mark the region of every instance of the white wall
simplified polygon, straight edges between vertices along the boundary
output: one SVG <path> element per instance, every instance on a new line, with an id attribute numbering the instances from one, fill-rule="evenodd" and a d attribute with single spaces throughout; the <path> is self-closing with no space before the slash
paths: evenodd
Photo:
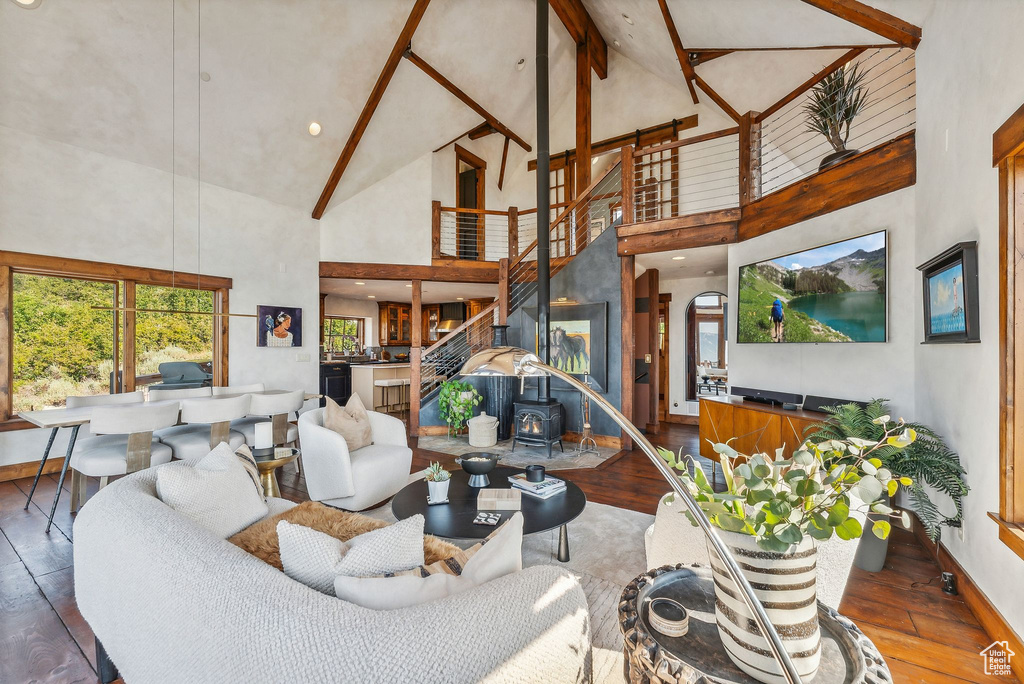
<path id="1" fill-rule="evenodd" d="M 729 349 L 730 384 L 750 387 L 859 400 L 883 397 L 891 399 L 895 408 L 907 416 L 915 415 L 914 367 L 917 338 L 914 321 L 920 316 L 919 296 L 914 292 L 917 279 L 914 239 L 914 188 L 908 188 L 750 240 L 729 246 L 729 340 L 736 340 L 736 315 L 739 266 L 885 229 L 888 233 L 888 343 L 775 344 L 733 343 Z"/>
<path id="2" fill-rule="evenodd" d="M 669 351 L 670 355 L 669 370 L 669 413 L 675 415 L 688 415 L 686 403 L 687 372 L 686 361 L 686 341 L 691 333 L 686 327 L 686 310 L 693 298 L 706 292 L 726 293 L 728 289 L 728 276 L 713 276 L 692 278 L 659 280 L 659 292 L 671 294 L 672 299 L 669 305 Z M 732 338 L 727 341 L 731 362 Z M 729 307 L 726 314 L 732 316 L 734 311 Z"/>
<path id="3" fill-rule="evenodd" d="M 428 153 L 326 212 L 319 222 L 320 261 L 414 264 L 428 265 L 431 261 L 432 156 Z"/>
<path id="4" fill-rule="evenodd" d="M 171 231 L 172 178 L 169 173 L 0 126 L 0 249 L 165 269 L 193 270 L 197 267 L 196 180 L 177 178 L 174 240 Z M 204 183 L 202 193 L 201 271 L 234 279 L 229 301 L 232 312 L 254 313 L 257 304 L 303 307 L 303 346 L 298 349 L 270 349 L 255 347 L 255 318 L 230 318 L 229 381 L 234 384 L 262 381 L 271 387 L 318 390 L 318 277 L 319 243 L 317 225 L 305 212 Z M 0 465 L 39 459 L 46 438 L 42 430 L 0 432 Z M 309 355 L 309 361 L 297 361 L 301 354 Z M 172 245 L 177 256 L 172 263 Z"/>
<path id="5" fill-rule="evenodd" d="M 325 314 L 337 316 L 359 317 L 364 320 L 365 339 L 364 346 L 377 346 L 379 335 L 379 306 L 375 301 L 359 300 L 342 297 L 334 295 L 328 295 L 324 302 Z"/>
<path id="6" fill-rule="evenodd" d="M 998 175 L 991 163 L 992 134 L 1024 101 L 1024 49 L 1018 30 L 1024 23 L 1024 5 L 1010 0 L 990 0 L 985 3 L 938 2 L 924 24 L 924 37 L 917 55 L 917 227 L 914 263 L 924 262 L 959 241 L 978 240 L 981 344 L 916 345 L 916 417 L 944 434 L 966 468 L 971 492 L 966 498 L 963 534 L 944 533 L 942 541 L 1019 634 L 1024 634 L 1024 562 L 998 540 L 996 524 L 986 516 L 999 506 L 998 437 L 999 358 L 998 281 Z M 924 339 L 920 305 L 915 308 L 913 320 L 915 340 Z M 921 297 L 920 280 L 914 279 L 915 301 Z"/>

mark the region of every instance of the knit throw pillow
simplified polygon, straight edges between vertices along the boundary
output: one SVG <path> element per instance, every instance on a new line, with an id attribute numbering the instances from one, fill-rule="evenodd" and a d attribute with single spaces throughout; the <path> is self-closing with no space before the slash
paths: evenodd
<path id="1" fill-rule="evenodd" d="M 400 572 L 378 577 L 357 577 L 337 576 L 334 581 L 334 589 L 337 597 L 352 603 L 376 610 L 392 610 L 438 600 L 463 592 L 522 569 L 523 516 L 517 512 L 485 540 L 466 552 L 467 558 L 457 573 L 452 565 L 442 561 L 429 568 L 425 566 L 406 572 Z"/>
<path id="2" fill-rule="evenodd" d="M 281 520 L 277 525 L 282 565 L 285 573 L 293 579 L 324 593 L 333 593 L 334 578 L 341 576 L 384 575 L 411 569 L 424 564 L 423 541 L 423 515 L 415 515 L 398 523 L 354 537 L 346 543 L 321 532 Z"/>
<path id="3" fill-rule="evenodd" d="M 344 408 L 327 396 L 324 423 L 325 427 L 341 435 L 345 440 L 350 452 L 355 451 L 372 443 L 372 433 L 367 412 L 358 395 L 354 392 Z"/>
<path id="4" fill-rule="evenodd" d="M 227 443 L 221 443 L 204 457 L 158 468 L 156 487 L 158 496 L 163 503 L 224 539 L 231 536 L 266 516 L 269 510 L 261 491 L 257 491 L 246 468 Z"/>

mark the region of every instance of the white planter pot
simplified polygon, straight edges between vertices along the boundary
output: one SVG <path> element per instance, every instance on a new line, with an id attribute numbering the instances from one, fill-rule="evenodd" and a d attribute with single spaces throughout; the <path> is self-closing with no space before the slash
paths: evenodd
<path id="1" fill-rule="evenodd" d="M 793 662 L 803 681 L 808 682 L 817 672 L 821 655 L 821 642 L 816 595 L 817 550 L 813 539 L 806 537 L 802 543 L 785 554 L 765 551 L 758 546 L 753 536 L 715 529 L 729 548 L 782 639 Z M 739 668 L 760 682 L 786 684 L 781 669 L 773 657 L 767 640 L 760 632 L 738 588 L 727 572 L 717 553 L 708 541 L 708 550 L 716 586 L 716 619 L 723 644 L 729 656 Z"/>
<path id="2" fill-rule="evenodd" d="M 473 398 L 473 391 L 464 391 L 460 393 L 461 400 L 468 401 Z"/>
<path id="3" fill-rule="evenodd" d="M 450 483 L 450 479 L 441 482 L 427 481 L 428 489 L 428 495 L 432 501 L 445 501 L 448 497 L 448 492 Z"/>

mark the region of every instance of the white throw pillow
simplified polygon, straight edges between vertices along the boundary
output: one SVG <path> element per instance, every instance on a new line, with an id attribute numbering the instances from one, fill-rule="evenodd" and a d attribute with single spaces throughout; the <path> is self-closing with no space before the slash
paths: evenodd
<path id="1" fill-rule="evenodd" d="M 522 569 L 523 516 L 518 511 L 503 525 L 501 529 L 468 560 L 460 575 L 440 573 L 422 577 L 408 575 L 393 577 L 353 577 L 337 576 L 334 582 L 335 595 L 339 598 L 364 607 L 377 610 L 389 610 L 407 607 L 441 599 L 470 589 Z"/>
<path id="2" fill-rule="evenodd" d="M 392 525 L 365 533 L 344 542 L 319 531 L 282 520 L 277 525 L 281 561 L 285 574 L 291 578 L 324 593 L 333 594 L 335 577 L 343 576 L 381 575 L 409 570 L 424 564 L 423 539 L 424 517 L 416 515 Z"/>
<path id="3" fill-rule="evenodd" d="M 203 458 L 158 468 L 156 486 L 159 499 L 178 512 L 222 538 L 226 539 L 266 516 L 269 510 L 263 496 L 257 491 L 247 470 L 227 443 L 221 443 Z"/>

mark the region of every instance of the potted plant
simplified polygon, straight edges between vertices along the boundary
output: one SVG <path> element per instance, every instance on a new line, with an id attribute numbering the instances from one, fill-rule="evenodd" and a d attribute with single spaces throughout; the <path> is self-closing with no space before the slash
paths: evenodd
<path id="1" fill-rule="evenodd" d="M 863 82 L 865 75 L 857 64 L 852 66 L 846 65 L 828 75 L 812 88 L 809 101 L 802 107 L 806 115 L 807 131 L 821 133 L 828 141 L 835 151 L 822 159 L 819 165 L 819 171 L 858 153 L 858 150 L 847 149 L 846 144 L 849 137 L 851 124 L 864 108 L 867 102 L 868 93 Z"/>
<path id="2" fill-rule="evenodd" d="M 817 623 L 816 581 L 817 577 L 817 543 L 835 536 L 846 541 L 860 539 L 863 525 L 850 512 L 861 505 L 882 516 L 870 526 L 874 536 L 887 537 L 892 526 L 887 518 L 895 513 L 883 500 L 883 495 L 912 484 L 909 478 L 896 478 L 875 454 L 886 445 L 900 450 L 913 442 L 917 435 L 903 424 L 879 420 L 883 433 L 879 440 L 851 439 L 806 442 L 789 458 L 783 458 L 781 448 L 773 458 L 766 453 L 743 456 L 726 443 L 713 445 L 719 455 L 727 490 L 717 493 L 696 461 L 690 474 L 688 460 L 661 448 L 661 456 L 674 468 L 729 550 L 739 561 L 743 574 L 756 585 L 771 622 L 783 632 L 801 634 L 801 639 L 786 639 L 787 649 L 802 677 L 813 678 L 820 661 L 820 633 Z M 708 547 L 716 589 L 716 617 L 725 650 L 736 665 L 757 681 L 777 682 L 782 670 L 772 673 L 751 662 L 751 652 L 770 650 L 766 638 L 748 628 L 754 618 L 710 543 Z M 685 514 L 696 524 L 690 510 Z"/>
<path id="3" fill-rule="evenodd" d="M 448 497 L 448 491 L 450 483 L 450 474 L 447 470 L 443 468 L 439 462 L 434 462 L 428 467 L 425 479 L 428 487 L 428 496 L 431 501 L 437 502 L 446 501 Z"/>
<path id="4" fill-rule="evenodd" d="M 958 528 L 962 525 L 962 499 L 970 490 L 964 479 L 965 472 L 957 455 L 932 428 L 919 423 L 906 423 L 907 428 L 914 430 L 919 438 L 902 450 L 884 446 L 876 454 L 886 468 L 896 475 L 911 478 L 914 482 L 908 488 L 911 505 L 931 540 L 938 540 L 943 526 Z M 812 440 L 847 439 L 854 436 L 869 439 L 880 439 L 882 428 L 878 421 L 892 413 L 886 399 L 876 399 L 864 406 L 853 403 L 824 409 L 833 415 L 825 422 L 808 428 Z M 858 567 L 873 572 L 879 571 L 884 565 L 888 544 L 887 539 L 875 539 L 866 536 L 858 550 L 856 563 Z M 942 513 L 924 486 L 925 484 L 948 496 L 955 507 L 955 514 L 950 516 Z"/>
<path id="5" fill-rule="evenodd" d="M 439 416 L 448 423 L 448 437 L 458 434 L 465 426 L 468 419 L 472 417 L 474 407 L 480 404 L 483 399 L 469 382 L 452 379 L 442 383 L 439 396 Z"/>

